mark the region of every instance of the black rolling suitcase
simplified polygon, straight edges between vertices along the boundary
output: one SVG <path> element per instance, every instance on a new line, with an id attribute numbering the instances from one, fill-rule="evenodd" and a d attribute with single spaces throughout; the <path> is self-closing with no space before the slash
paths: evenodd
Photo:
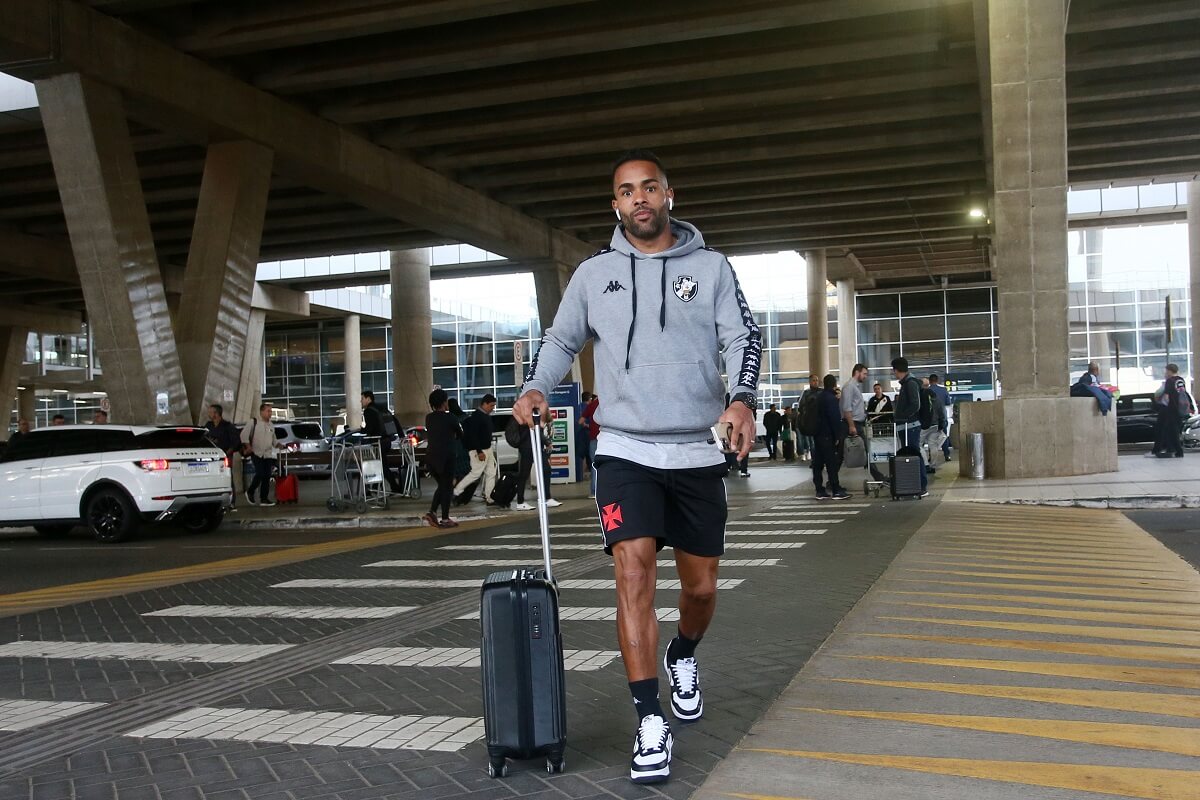
<path id="1" fill-rule="evenodd" d="M 924 468 L 922 459 L 919 455 L 897 454 L 889 458 L 891 497 L 896 500 L 911 498 L 919 498 L 922 492 L 921 487 L 921 479 Z"/>
<path id="2" fill-rule="evenodd" d="M 556 584 L 552 572 L 545 484 L 542 459 L 534 459 L 538 490 L 538 514 L 543 545 L 544 567 L 524 567 L 493 573 L 483 583 L 481 598 L 481 665 L 485 727 L 491 777 L 507 776 L 507 758 L 530 759 L 545 756 L 548 773 L 563 772 L 566 728 L 564 669 Z M 534 452 L 541 452 L 540 416 L 535 414 L 533 432 Z"/>

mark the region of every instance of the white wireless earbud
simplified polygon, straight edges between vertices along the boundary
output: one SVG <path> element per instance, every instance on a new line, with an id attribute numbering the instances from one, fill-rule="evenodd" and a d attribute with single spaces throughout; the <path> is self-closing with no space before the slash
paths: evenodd
<path id="1" fill-rule="evenodd" d="M 619 209 L 614 209 L 614 212 L 618 220 L 621 220 L 621 215 Z"/>
<path id="2" fill-rule="evenodd" d="M 668 211 L 673 210 L 673 198 L 668 198 Z"/>

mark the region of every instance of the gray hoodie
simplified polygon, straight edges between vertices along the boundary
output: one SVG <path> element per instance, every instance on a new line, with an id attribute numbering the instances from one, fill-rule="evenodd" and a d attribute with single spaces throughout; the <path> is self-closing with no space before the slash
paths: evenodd
<path id="1" fill-rule="evenodd" d="M 521 393 L 536 390 L 548 395 L 566 373 L 589 339 L 593 340 L 596 390 L 601 399 L 595 422 L 604 430 L 651 442 L 689 442 L 706 440 L 725 407 L 726 385 L 721 375 L 722 365 L 730 380 L 729 394 L 756 393 L 761 359 L 761 335 L 728 260 L 720 253 L 705 247 L 700 231 L 688 223 L 670 220 L 677 243 L 664 252 L 647 256 L 631 245 L 618 225 L 608 248 L 583 261 L 573 275 L 550 328 L 544 334 Z"/>

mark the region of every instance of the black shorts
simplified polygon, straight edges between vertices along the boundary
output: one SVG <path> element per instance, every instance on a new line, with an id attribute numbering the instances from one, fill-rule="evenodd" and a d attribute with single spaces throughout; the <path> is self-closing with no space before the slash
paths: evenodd
<path id="1" fill-rule="evenodd" d="M 659 469 L 608 456 L 597 456 L 595 460 L 597 484 L 596 498 L 606 553 L 611 554 L 614 543 L 630 539 L 651 537 L 656 539 L 658 551 L 667 545 L 696 556 L 715 557 L 723 554 L 728 507 L 724 478 L 728 468 L 723 464 L 711 467 L 684 469 Z"/>

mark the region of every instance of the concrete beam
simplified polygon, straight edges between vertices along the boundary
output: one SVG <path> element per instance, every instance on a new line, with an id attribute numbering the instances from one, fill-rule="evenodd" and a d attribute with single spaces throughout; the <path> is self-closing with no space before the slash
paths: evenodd
<path id="1" fill-rule="evenodd" d="M 0 230 L 0 271 L 14 274 L 40 283 L 44 281 L 77 285 L 79 280 L 74 258 L 69 244 L 8 230 Z"/>
<path id="2" fill-rule="evenodd" d="M 581 3 L 586 0 L 436 0 L 419 3 L 384 3 L 347 5 L 332 12 L 328 0 L 292 0 L 283 6 L 274 5 L 244 10 L 238 6 L 236 15 L 219 15 L 200 24 L 195 31 L 177 41 L 177 46 L 184 51 L 209 56 L 227 56 L 314 44 L 326 45 L 334 41 L 487 18 L 499 15 L 542 10 Z"/>
<path id="3" fill-rule="evenodd" d="M 1086 7 L 1087 13 L 1076 12 L 1068 17 L 1067 36 L 1072 37 L 1080 34 L 1122 30 L 1144 26 L 1173 24 L 1200 19 L 1200 6 L 1191 0 L 1157 0 L 1153 3 L 1115 4 Z"/>
<path id="4" fill-rule="evenodd" d="M 815 0 L 800 5 L 784 2 L 735 7 L 724 4 L 690 9 L 686 24 L 680 24 L 678 10 L 669 7 L 627 8 L 601 7 L 568 15 L 546 15 L 526 25 L 516 36 L 508 27 L 490 27 L 457 38 L 455 47 L 448 48 L 440 41 L 418 42 L 398 53 L 393 42 L 384 41 L 341 50 L 330 48 L 330 54 L 293 63 L 281 63 L 255 77 L 256 85 L 281 94 L 324 91 L 341 87 L 416 79 L 451 72 L 496 69 L 526 62 L 558 58 L 577 58 L 584 54 L 648 48 L 661 49 L 680 43 L 802 26 L 809 26 L 905 11 L 924 11 L 941 6 L 943 0 Z M 616 29 L 623 31 L 619 37 L 604 33 Z"/>
<path id="5" fill-rule="evenodd" d="M 663 50 L 660 61 L 640 59 L 597 66 L 575 73 L 557 76 L 538 69 L 514 78 L 512 71 L 487 71 L 485 79 L 442 87 L 435 92 L 417 90 L 402 94 L 389 90 L 374 97 L 339 100 L 321 107 L 321 115 L 347 124 L 552 100 L 577 95 L 580 85 L 586 85 L 590 92 L 623 92 L 633 89 L 643 89 L 648 85 L 701 81 L 852 63 L 870 58 L 891 59 L 938 52 L 943 34 L 924 30 L 890 32 L 869 42 L 869 52 L 841 41 L 802 47 L 788 44 L 755 48 L 750 52 L 716 53 L 707 58 L 679 59 L 676 50 Z"/>
<path id="6" fill-rule="evenodd" d="M 188 311 L 175 317 L 175 330 L 192 416 L 198 422 L 203 419 L 207 404 L 224 401 L 226 392 L 235 392 L 239 380 L 271 174 L 272 153 L 261 145 L 247 142 L 223 142 L 209 147 L 189 251 L 181 302 Z"/>
<path id="7" fill-rule="evenodd" d="M 382 214 L 509 257 L 555 258 L 574 263 L 593 252 L 590 246 L 450 180 L 329 121 L 242 82 L 112 18 L 70 0 L 49 4 L 39 0 L 10 0 L 0 5 L 0 46 L 4 52 L 39 61 L 16 64 L 9 58 L 4 70 L 28 78 L 75 71 L 102 80 L 137 100 L 136 111 L 156 127 L 181 133 L 203 144 L 213 139 L 251 140 L 275 151 L 278 172 L 306 184 L 348 199 Z"/>
<path id="8" fill-rule="evenodd" d="M 47 334 L 77 335 L 82 331 L 84 317 L 82 313 L 55 307 L 24 304 L 18 305 L 3 303 L 0 307 L 0 319 L 4 320 L 4 325 L 25 328 Z"/>
<path id="9" fill-rule="evenodd" d="M 253 287 L 252 308 L 258 311 L 262 311 L 273 318 L 304 318 L 309 316 L 310 310 L 309 298 L 305 292 L 292 290 L 282 286 L 260 283 L 256 282 Z"/>

